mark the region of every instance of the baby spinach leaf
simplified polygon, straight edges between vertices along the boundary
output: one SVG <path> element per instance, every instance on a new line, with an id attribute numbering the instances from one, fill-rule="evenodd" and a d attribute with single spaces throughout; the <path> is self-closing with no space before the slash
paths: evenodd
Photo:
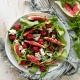
<path id="1" fill-rule="evenodd" d="M 30 68 L 32 69 L 28 71 L 31 73 L 36 73 L 36 72 L 38 68 L 38 66 L 36 65 L 34 65 Z"/>
<path id="2" fill-rule="evenodd" d="M 73 47 L 75 51 L 76 52 L 79 59 L 80 59 L 80 35 L 78 38 L 74 43 Z"/>

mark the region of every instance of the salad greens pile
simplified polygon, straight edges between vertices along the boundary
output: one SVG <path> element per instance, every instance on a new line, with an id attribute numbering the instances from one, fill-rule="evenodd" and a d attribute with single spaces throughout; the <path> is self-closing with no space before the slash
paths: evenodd
<path id="1" fill-rule="evenodd" d="M 58 20 L 57 18 L 53 16 L 47 19 L 47 18 L 39 16 L 30 16 L 26 19 L 22 18 L 20 18 L 19 22 L 14 24 L 10 29 L 8 32 L 8 38 L 10 43 L 11 49 L 12 52 L 19 65 L 21 65 L 25 67 L 25 66 L 31 69 L 28 71 L 35 74 L 37 72 L 38 68 L 41 72 L 40 76 L 43 77 L 45 76 L 48 71 L 50 66 L 57 66 L 59 65 L 55 62 L 63 60 L 67 57 L 67 49 L 66 51 L 65 47 L 67 43 L 64 38 L 63 35 L 65 34 L 65 30 L 61 27 L 58 24 Z"/>
<path id="2" fill-rule="evenodd" d="M 69 23 L 68 21 L 69 28 L 75 32 L 76 34 L 76 36 L 74 36 L 72 35 L 74 42 L 73 49 L 74 47 L 75 52 L 76 52 L 79 59 L 80 59 L 80 13 L 77 13 L 79 14 L 74 17 L 74 19 L 73 17 Z"/>

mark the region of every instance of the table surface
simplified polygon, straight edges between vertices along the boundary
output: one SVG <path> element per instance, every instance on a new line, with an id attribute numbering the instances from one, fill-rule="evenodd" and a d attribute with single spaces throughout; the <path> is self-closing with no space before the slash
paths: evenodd
<path id="1" fill-rule="evenodd" d="M 0 0 L 0 35 L 4 40 L 5 38 L 5 36 L 7 31 L 10 27 L 13 22 L 18 18 L 23 15 L 30 12 L 30 7 L 29 9 L 28 4 L 24 4 L 24 0 Z M 6 62 L 5 64 L 5 61 L 6 59 L 1 58 L 1 54 L 0 56 L 0 80 L 7 80 L 5 79 L 10 80 L 26 80 L 23 78 L 24 79 L 19 78 L 19 74 L 16 70 L 11 68 L 9 66 L 8 67 Z M 80 70 L 78 70 L 78 72 L 72 75 L 68 76 L 63 76 L 56 79 L 57 80 L 80 80 Z M 56 5 L 56 10 L 58 10 L 61 15 L 66 18 L 67 17 L 63 14 L 65 13 L 63 13 L 59 10 L 57 9 L 59 9 Z"/>

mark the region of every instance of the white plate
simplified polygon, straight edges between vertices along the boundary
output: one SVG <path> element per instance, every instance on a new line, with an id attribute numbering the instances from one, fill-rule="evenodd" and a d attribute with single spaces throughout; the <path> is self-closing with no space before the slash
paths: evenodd
<path id="1" fill-rule="evenodd" d="M 19 69 L 25 72 L 28 72 L 29 69 L 27 67 L 27 69 L 19 65 L 18 64 L 14 56 L 11 51 L 8 39 L 8 34 L 7 32 L 5 43 L 5 47 L 6 53 L 9 59 L 14 66 Z M 64 27 L 65 33 L 64 38 L 67 42 L 67 44 L 65 48 L 67 51 L 67 53 L 69 53 L 70 45 L 70 40 L 69 35 L 65 27 L 59 19 L 58 21 L 59 27 L 60 25 L 63 29 Z M 38 12 L 34 12 L 32 13 L 27 14 L 23 16 L 22 17 L 23 18 L 27 18 L 27 16 L 34 15 L 39 15 L 44 17 L 45 15 L 47 18 L 52 16 L 46 13 Z M 52 67 L 54 66 L 50 67 L 50 68 L 48 72 L 49 72 L 56 69 L 57 68 L 62 64 L 62 62 L 58 62 L 58 66 Z M 19 20 L 18 18 L 13 24 L 17 23 Z M 40 74 L 40 73 L 39 69 L 36 73 L 36 74 Z M 12 25 L 11 24 L 11 26 L 12 26 Z M 21 18 L 21 17 L 20 17 L 20 18 Z"/>

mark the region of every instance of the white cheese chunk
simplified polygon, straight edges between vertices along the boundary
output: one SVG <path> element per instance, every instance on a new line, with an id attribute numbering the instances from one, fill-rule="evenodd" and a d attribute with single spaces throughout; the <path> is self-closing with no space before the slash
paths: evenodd
<path id="1" fill-rule="evenodd" d="M 19 46 L 19 50 L 23 50 L 23 47 L 21 46 Z"/>
<path id="2" fill-rule="evenodd" d="M 45 55 L 45 53 L 42 47 L 40 50 L 41 55 Z"/>
<path id="3" fill-rule="evenodd" d="M 33 34 L 33 39 L 37 41 L 39 40 L 37 39 L 39 39 L 41 34 Z"/>
<path id="4" fill-rule="evenodd" d="M 51 33 L 52 32 L 52 28 L 47 28 L 48 32 Z"/>
<path id="5" fill-rule="evenodd" d="M 16 34 L 16 30 L 12 29 L 10 31 L 9 29 L 9 34 L 15 35 Z"/>
<path id="6" fill-rule="evenodd" d="M 26 49 L 22 49 L 21 52 L 23 55 L 26 51 Z"/>

